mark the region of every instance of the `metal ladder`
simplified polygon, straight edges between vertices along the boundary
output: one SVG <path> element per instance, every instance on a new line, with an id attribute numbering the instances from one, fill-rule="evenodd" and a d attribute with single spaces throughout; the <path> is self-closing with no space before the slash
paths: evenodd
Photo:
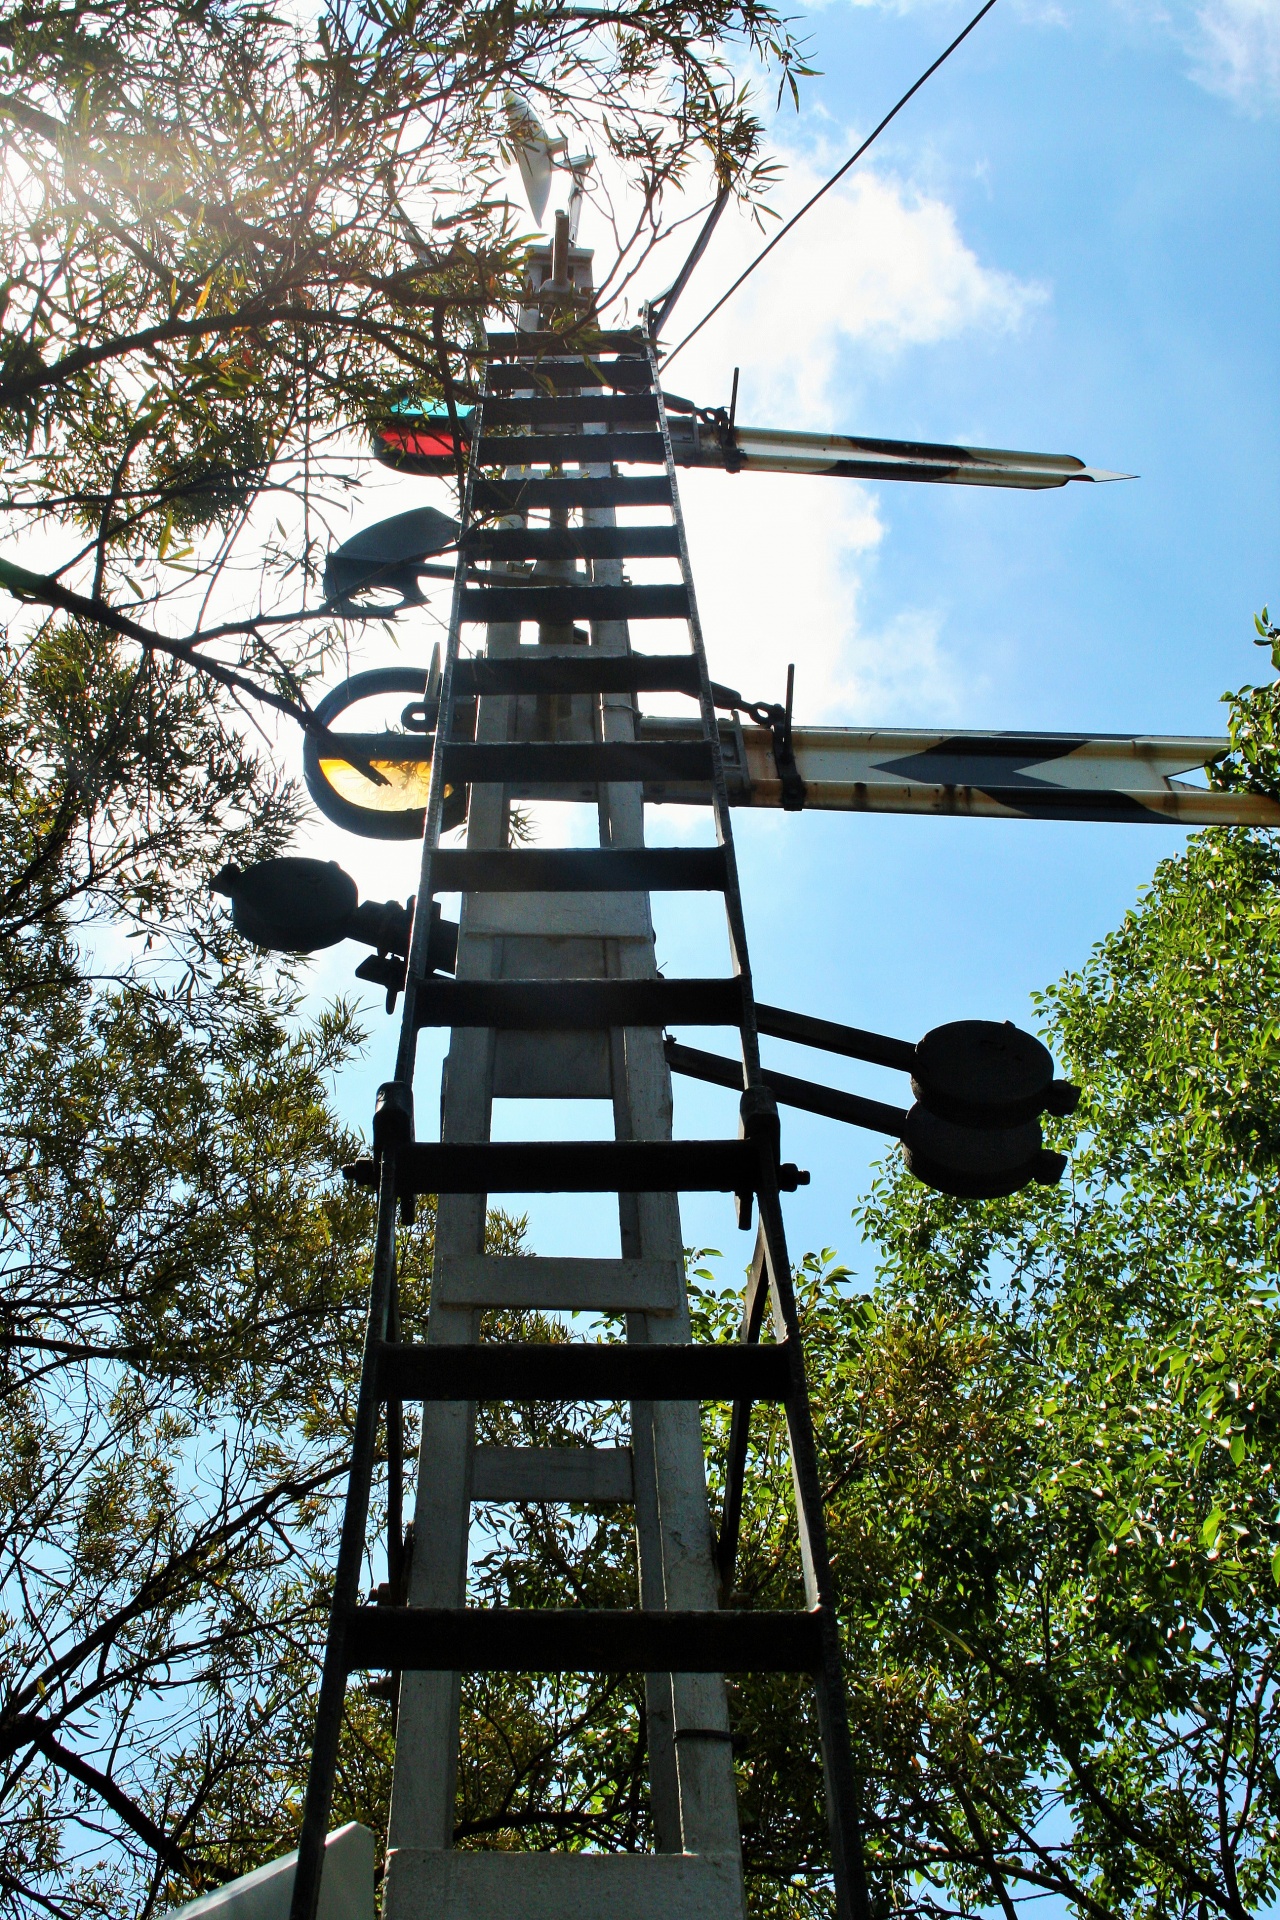
<path id="1" fill-rule="evenodd" d="M 764 1084 L 717 714 L 705 657 L 656 356 L 643 332 L 592 333 L 588 354 L 554 332 L 491 335 L 471 446 L 395 1075 L 377 1094 L 372 1157 L 347 1172 L 378 1191 L 375 1259 L 348 1486 L 291 1915 L 314 1920 L 348 1673 L 367 1668 L 401 1674 L 384 1914 L 458 1920 L 504 1910 L 518 1920 L 742 1920 L 744 1901 L 724 1672 L 804 1672 L 815 1682 L 839 1920 L 868 1913 L 840 1649 L 804 1360 L 779 1198 L 800 1176 L 781 1162 L 776 1100 Z M 452 1848 L 461 1672 L 644 1672 L 655 1854 L 471 1852 Z M 641 1608 L 635 1611 L 477 1609 L 464 1606 L 471 1501 L 625 1499 L 635 1504 Z M 781 1403 L 789 1431 L 807 1611 L 720 1610 L 732 1590 L 753 1402 Z M 677 1195 L 693 1189 L 736 1194 L 740 1225 L 758 1208 L 758 1231 L 738 1344 L 691 1345 Z M 487 1195 L 537 1191 L 618 1194 L 621 1259 L 498 1258 L 483 1253 Z M 685 1021 L 739 1029 L 743 1072 L 739 1138 L 674 1141 L 662 1029 Z M 631 1449 L 512 1452 L 475 1446 L 476 1401 L 630 1402 Z M 668 980 L 657 976 L 648 893 L 668 889 L 722 894 L 733 970 L 726 978 Z M 388 1591 L 404 1599 L 401 1432 L 404 1401 L 423 1403 L 421 1462 L 407 1605 L 362 1605 L 360 1591 L 381 1412 L 388 1422 Z M 613 1098 L 614 1141 L 492 1143 L 492 1099 L 510 1093 Z M 550 849 L 507 844 L 511 790 L 599 796 L 600 848 Z M 626 1314 L 626 1343 L 481 1343 L 480 1312 L 497 1306 Z M 429 1324 L 422 1342 L 400 1337 L 395 1231 L 419 1195 L 439 1195 Z M 645 848 L 643 784 L 701 782 L 716 826 L 714 848 Z M 415 1139 L 412 1086 L 418 1033 L 427 1026 L 451 1029 L 439 1144 Z M 724 1508 L 712 1543 L 698 1404 L 733 1402 Z M 636 693 L 682 693 L 699 704 L 701 740 L 637 739 Z M 464 895 L 456 978 L 431 976 L 427 959 L 433 901 L 449 891 Z M 629 623 L 657 619 L 687 622 L 688 654 L 631 652 Z M 467 847 L 439 846 L 446 787 L 471 789 Z M 628 584 L 621 563 L 634 555 L 678 562 L 678 584 Z M 654 525 L 616 525 L 617 507 L 660 509 Z M 478 624 L 489 629 L 484 656 L 463 657 L 462 636 Z M 474 738 L 454 737 L 472 699 L 478 715 Z M 532 560 L 535 571 L 515 581 L 498 570 Z M 521 624 L 537 623 L 539 644 L 520 644 Z"/>

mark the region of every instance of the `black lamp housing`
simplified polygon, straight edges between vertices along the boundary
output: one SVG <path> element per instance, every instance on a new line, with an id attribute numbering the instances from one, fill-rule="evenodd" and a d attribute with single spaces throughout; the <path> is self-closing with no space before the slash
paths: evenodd
<path id="1" fill-rule="evenodd" d="M 213 878 L 211 889 L 231 899 L 233 928 L 254 945 L 272 951 L 307 955 L 351 938 L 378 951 L 356 969 L 356 976 L 387 987 L 389 1012 L 404 982 L 414 902 L 360 902 L 356 882 L 338 864 L 301 856 L 284 856 L 257 863 L 245 871 L 230 863 Z M 456 964 L 458 925 L 442 921 L 439 904 L 433 902 L 428 955 L 428 971 L 452 973 Z"/>

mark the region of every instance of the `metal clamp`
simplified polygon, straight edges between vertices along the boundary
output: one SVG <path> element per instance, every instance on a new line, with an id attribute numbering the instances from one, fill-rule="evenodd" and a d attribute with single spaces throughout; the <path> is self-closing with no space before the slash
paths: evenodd
<path id="1" fill-rule="evenodd" d="M 745 713 L 758 725 L 770 732 L 773 756 L 782 789 L 782 806 L 784 810 L 797 811 L 804 809 L 807 797 L 807 786 L 800 773 L 794 751 L 793 733 L 794 663 L 788 665 L 785 703 L 749 703 L 733 690 L 713 685 L 712 693 L 717 705 Z"/>

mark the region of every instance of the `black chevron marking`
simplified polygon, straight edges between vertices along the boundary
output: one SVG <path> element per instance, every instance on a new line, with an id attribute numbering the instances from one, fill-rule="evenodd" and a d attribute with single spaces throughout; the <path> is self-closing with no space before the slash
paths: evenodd
<path id="1" fill-rule="evenodd" d="M 827 463 L 821 471 L 830 477 L 875 480 L 901 480 L 944 483 L 952 480 L 960 469 L 960 463 L 945 465 L 935 463 L 925 464 L 902 460 L 887 461 L 870 458 L 846 458 Z M 1055 478 L 1050 484 L 1060 484 Z"/>
<path id="2" fill-rule="evenodd" d="M 1095 736 L 1031 736 L 1008 734 L 982 737 L 942 738 L 921 752 L 876 763 L 876 770 L 909 780 L 951 788 L 968 787 L 1027 817 L 1148 821 L 1152 812 L 1135 796 L 1114 790 L 1067 787 L 1023 771 L 1028 765 L 1046 766 L 1075 752 Z"/>
<path id="3" fill-rule="evenodd" d="M 997 785 L 1036 788 L 1054 784 L 1023 773 L 1023 768 L 1065 758 L 1084 745 L 1091 736 L 1031 736 L 1011 734 L 980 736 L 969 734 L 956 738 L 941 736 L 929 749 L 876 764 L 877 770 L 934 784 L 986 787 L 993 779 Z"/>

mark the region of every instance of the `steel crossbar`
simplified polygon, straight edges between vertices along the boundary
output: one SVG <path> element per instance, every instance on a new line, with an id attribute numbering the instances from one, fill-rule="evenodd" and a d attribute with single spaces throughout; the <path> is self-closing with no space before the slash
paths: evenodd
<path id="1" fill-rule="evenodd" d="M 486 1672 L 708 1672 L 742 1671 L 812 1673 L 821 1666 L 822 1621 L 812 1612 L 705 1612 L 506 1609 L 424 1609 L 363 1606 L 347 1618 L 345 1644 L 349 1668 Z"/>

